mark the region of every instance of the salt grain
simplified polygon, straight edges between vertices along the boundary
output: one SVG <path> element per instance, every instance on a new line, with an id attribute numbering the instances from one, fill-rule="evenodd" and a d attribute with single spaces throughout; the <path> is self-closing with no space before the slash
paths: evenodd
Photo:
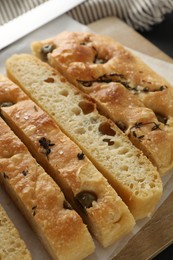
<path id="1" fill-rule="evenodd" d="M 25 113 L 24 114 L 24 119 L 27 120 L 29 119 L 30 115 L 31 114 Z"/>

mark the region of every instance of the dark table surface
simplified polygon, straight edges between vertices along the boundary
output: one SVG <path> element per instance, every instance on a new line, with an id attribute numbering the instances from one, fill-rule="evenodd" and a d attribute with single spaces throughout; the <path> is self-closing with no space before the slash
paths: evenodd
<path id="1" fill-rule="evenodd" d="M 161 23 L 157 25 L 153 26 L 152 30 L 143 32 L 138 32 L 141 34 L 146 38 L 171 57 L 173 58 L 173 12 L 170 14 L 166 15 L 164 21 Z"/>
<path id="2" fill-rule="evenodd" d="M 160 49 L 168 55 L 173 58 L 173 12 L 170 14 L 166 15 L 164 21 L 161 23 L 157 25 L 153 26 L 152 30 L 147 32 L 138 32 L 154 44 Z M 152 260 L 173 260 L 173 245 L 170 245 L 168 248 L 163 251 L 157 256 Z"/>

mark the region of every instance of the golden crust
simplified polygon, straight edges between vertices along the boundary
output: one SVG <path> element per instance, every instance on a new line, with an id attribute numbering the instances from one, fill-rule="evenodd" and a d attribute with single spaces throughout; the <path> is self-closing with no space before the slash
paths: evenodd
<path id="1" fill-rule="evenodd" d="M 53 44 L 54 48 L 53 52 L 47 55 L 48 62 L 55 68 L 61 72 L 69 81 L 86 93 L 88 93 L 96 100 L 99 110 L 104 114 L 112 119 L 118 126 L 123 128 L 123 130 L 137 147 L 141 149 L 157 168 L 162 175 L 173 167 L 173 136 L 172 132 L 173 122 L 173 89 L 166 80 L 162 78 L 153 71 L 139 59 L 132 54 L 119 44 L 111 39 L 89 33 L 78 33 L 64 32 L 54 38 L 40 42 L 33 43 L 32 48 L 35 55 L 42 58 L 41 48 L 46 44 Z M 166 123 L 159 122 L 159 116 L 163 117 Z"/>
<path id="2" fill-rule="evenodd" d="M 41 239 L 51 255 L 55 259 L 80 259 L 93 252 L 94 246 L 90 235 L 78 214 L 73 210 L 64 209 L 63 204 L 65 199 L 63 194 L 60 189 L 55 183 L 36 162 L 31 156 L 26 148 L 23 144 L 14 134 L 0 117 L 1 128 L 0 139 L 1 146 L 0 147 L 0 178 L 7 190 L 12 196 L 12 197 L 26 216 Z"/>
<path id="3" fill-rule="evenodd" d="M 14 105 L 7 107 L 2 107 L 1 112 L 6 120 L 24 141 L 33 153 L 35 158 L 39 161 L 52 176 L 63 188 L 63 190 L 67 197 L 75 208 L 79 209 L 74 201 L 74 197 L 82 191 L 89 191 L 95 193 L 97 196 L 97 201 L 94 201 L 92 207 L 86 209 L 86 213 L 85 217 L 86 221 L 89 226 L 91 231 L 102 244 L 103 246 L 107 246 L 111 244 L 119 238 L 131 231 L 135 223 L 133 217 L 127 207 L 106 180 L 85 156 L 83 160 L 78 160 L 78 154 L 81 154 L 82 150 L 66 136 L 49 116 L 35 104 L 35 103 L 25 96 L 25 100 L 19 98 Z M 40 140 L 45 137 L 52 145 L 49 154 L 47 154 L 44 148 L 40 145 Z M 5 84 L 6 91 L 8 89 L 8 97 L 12 98 L 11 94 L 11 89 L 17 88 L 22 92 L 14 83 L 11 87 L 11 82 L 8 88 Z M 2 83 L 0 94 L 0 103 L 2 98 L 1 96 L 1 91 L 3 94 L 3 85 Z"/>

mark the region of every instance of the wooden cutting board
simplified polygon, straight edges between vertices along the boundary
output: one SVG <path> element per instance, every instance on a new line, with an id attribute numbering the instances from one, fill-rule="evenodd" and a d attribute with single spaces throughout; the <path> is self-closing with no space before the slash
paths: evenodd
<path id="1" fill-rule="evenodd" d="M 143 260 L 150 259 L 156 255 L 173 242 L 173 191 L 162 205 L 157 211 L 148 223 L 132 238 L 124 248 L 117 256 L 112 259 L 116 260 L 136 260 L 138 259 Z M 155 58 L 161 59 L 168 62 L 173 63 L 173 59 L 172 59 L 132 29 L 120 20 L 114 17 L 109 17 L 93 23 L 89 25 L 90 29 L 96 32 L 104 35 L 108 35 L 114 38 L 126 46 L 151 56 Z"/>

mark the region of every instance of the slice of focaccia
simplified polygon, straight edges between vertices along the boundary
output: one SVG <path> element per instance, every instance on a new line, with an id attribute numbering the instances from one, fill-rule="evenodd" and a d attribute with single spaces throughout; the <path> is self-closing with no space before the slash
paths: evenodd
<path id="1" fill-rule="evenodd" d="M 0 258 L 1 260 L 5 260 L 9 259 L 10 260 L 15 259 L 32 260 L 31 255 L 27 248 L 25 243 L 20 237 L 19 233 L 12 222 L 9 218 L 2 206 L 0 204 Z"/>
<path id="2" fill-rule="evenodd" d="M 82 214 L 84 219 L 91 231 L 103 246 L 108 246 L 124 235 L 131 231 L 135 223 L 134 218 L 125 204 L 112 187 L 108 183 L 101 173 L 95 168 L 78 146 L 67 137 L 59 128 L 55 123 L 52 118 L 41 109 L 32 101 L 28 97 L 19 87 L 6 78 L 0 76 L 0 95 L 1 113 L 12 129 L 23 141 L 37 160 L 45 169 L 61 186 L 66 197 L 77 211 Z"/>
<path id="3" fill-rule="evenodd" d="M 1 131 L 0 136 L 0 179 L 9 194 L 25 215 L 32 226 L 44 244 L 53 259 L 61 259 L 65 260 L 70 259 L 82 259 L 94 251 L 94 245 L 92 239 L 87 229 L 79 215 L 73 210 L 68 208 L 63 194 L 58 186 L 53 180 L 34 159 L 30 154 L 24 145 L 15 135 L 2 119 L 0 118 Z"/>
<path id="4" fill-rule="evenodd" d="M 51 65 L 59 71 L 72 83 L 84 92 L 89 94 L 96 100 L 98 108 L 102 113 L 112 119 L 125 134 L 128 135 L 133 144 L 142 150 L 145 154 L 157 168 L 161 175 L 165 174 L 169 170 L 173 167 L 173 101 L 173 89 L 164 79 L 160 77 L 146 65 L 115 41 L 90 33 L 84 33 L 64 32 L 53 38 L 32 44 L 33 53 L 37 56 Z"/>
<path id="5" fill-rule="evenodd" d="M 35 57 L 26 54 L 15 55 L 8 59 L 6 64 L 8 76 L 15 82 L 20 85 L 25 92 L 45 110 L 50 114 L 67 135 L 79 145 L 81 149 L 95 165 L 106 177 L 125 202 L 136 219 L 145 217 L 152 212 L 160 198 L 162 191 L 162 183 L 159 174 L 156 169 L 144 155 L 135 147 L 131 143 L 127 138 L 112 121 L 102 116 L 97 112 L 93 100 L 89 97 L 81 92 L 71 85 L 57 72 L 47 64 Z"/>

